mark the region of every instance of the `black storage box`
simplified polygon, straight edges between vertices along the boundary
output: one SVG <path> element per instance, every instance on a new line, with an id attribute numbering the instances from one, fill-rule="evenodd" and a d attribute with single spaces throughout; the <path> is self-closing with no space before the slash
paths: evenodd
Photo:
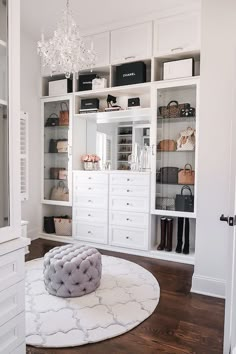
<path id="1" fill-rule="evenodd" d="M 146 82 L 146 64 L 143 62 L 135 62 L 133 63 L 122 64 L 122 65 L 116 67 L 116 86 L 130 85 L 135 84 L 142 83 Z"/>
<path id="2" fill-rule="evenodd" d="M 96 78 L 98 76 L 95 74 L 87 74 L 85 75 L 79 75 L 79 91 L 93 90 L 92 89 L 92 80 Z"/>
<path id="3" fill-rule="evenodd" d="M 92 99 L 82 99 L 81 102 L 81 106 L 80 111 L 86 110 L 84 111 L 94 110 L 98 110 L 99 108 L 99 99 L 95 98 L 90 98 Z"/>

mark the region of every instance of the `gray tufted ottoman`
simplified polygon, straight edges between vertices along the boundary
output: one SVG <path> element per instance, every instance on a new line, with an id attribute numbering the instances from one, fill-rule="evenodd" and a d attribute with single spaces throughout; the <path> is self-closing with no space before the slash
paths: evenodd
<path id="1" fill-rule="evenodd" d="M 92 292 L 100 285 L 101 273 L 102 272 L 101 255 L 96 249 L 86 246 L 81 246 L 74 244 L 72 244 L 54 248 L 44 255 L 44 281 L 46 289 L 50 294 L 61 297 L 78 297 Z"/>

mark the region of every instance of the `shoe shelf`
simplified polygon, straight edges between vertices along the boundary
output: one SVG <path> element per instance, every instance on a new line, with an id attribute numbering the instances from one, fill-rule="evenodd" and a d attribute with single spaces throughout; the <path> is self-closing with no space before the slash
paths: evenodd
<path id="1" fill-rule="evenodd" d="M 158 250 L 154 248 L 150 251 L 150 253 L 153 258 L 157 258 L 162 260 L 175 262 L 187 264 L 194 265 L 195 261 L 195 254 L 194 250 L 190 250 L 190 253 L 186 255 L 182 253 L 176 253 L 174 250 L 170 252 L 164 251 L 158 251 Z M 157 248 L 157 244 L 156 247 Z"/>
<path id="2" fill-rule="evenodd" d="M 155 209 L 151 211 L 152 216 L 153 215 L 161 216 L 172 217 L 182 217 L 196 219 L 196 213 L 194 212 L 183 212 L 179 211 L 165 210 Z"/>

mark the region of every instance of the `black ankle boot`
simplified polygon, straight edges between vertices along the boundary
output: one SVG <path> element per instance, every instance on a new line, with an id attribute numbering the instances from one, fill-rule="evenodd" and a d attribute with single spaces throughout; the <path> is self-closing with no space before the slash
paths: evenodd
<path id="1" fill-rule="evenodd" d="M 185 232 L 184 230 L 185 237 L 185 241 L 183 251 L 184 254 L 189 254 L 189 234 L 190 230 L 189 223 L 189 218 L 185 218 Z"/>
<path id="2" fill-rule="evenodd" d="M 162 217 L 161 220 L 161 241 L 157 248 L 157 250 L 163 250 L 165 249 L 166 241 L 166 231 L 167 219 L 164 217 Z"/>
<path id="3" fill-rule="evenodd" d="M 171 218 L 167 218 L 167 229 L 166 244 L 165 249 L 166 251 L 171 252 L 172 250 L 172 244 L 173 228 L 173 219 Z"/>
<path id="4" fill-rule="evenodd" d="M 177 239 L 177 242 L 176 253 L 180 253 L 182 252 L 183 236 L 183 230 L 184 218 L 180 217 L 178 219 Z"/>

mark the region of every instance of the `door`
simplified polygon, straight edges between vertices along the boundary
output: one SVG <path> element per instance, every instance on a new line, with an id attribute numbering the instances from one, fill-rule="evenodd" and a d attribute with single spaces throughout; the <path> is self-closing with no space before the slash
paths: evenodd
<path id="1" fill-rule="evenodd" d="M 147 22 L 139 25 L 127 27 L 115 30 L 111 32 L 111 64 L 116 64 L 150 58 L 152 54 L 152 22 Z"/>
<path id="2" fill-rule="evenodd" d="M 236 121 L 234 116 L 231 125 L 232 125 L 231 130 L 232 134 L 231 141 L 231 166 L 230 191 L 230 203 L 229 207 L 230 217 L 226 217 L 225 218 L 223 214 L 220 219 L 228 223 L 227 248 L 228 267 L 227 271 L 226 288 L 225 320 L 224 337 L 224 354 L 228 354 L 231 353 L 236 354 L 236 152 L 236 139 L 234 138 L 236 129 Z M 234 94 L 231 100 L 232 104 L 234 104 L 236 93 L 236 86 L 235 84 Z M 235 69 L 234 78 L 236 75 L 236 71 Z"/>
<path id="3" fill-rule="evenodd" d="M 182 53 L 195 50 L 200 50 L 200 13 L 195 13 L 191 14 L 171 17 L 155 21 L 154 26 L 154 56 L 158 56 Z"/>
<path id="4" fill-rule="evenodd" d="M 95 67 L 101 67 L 109 65 L 110 60 L 109 55 L 109 49 L 110 33 L 108 32 L 103 32 L 105 33 L 100 33 L 92 36 L 88 36 L 84 37 L 84 40 L 86 48 L 89 49 L 93 47 L 97 57 L 96 60 Z"/>

